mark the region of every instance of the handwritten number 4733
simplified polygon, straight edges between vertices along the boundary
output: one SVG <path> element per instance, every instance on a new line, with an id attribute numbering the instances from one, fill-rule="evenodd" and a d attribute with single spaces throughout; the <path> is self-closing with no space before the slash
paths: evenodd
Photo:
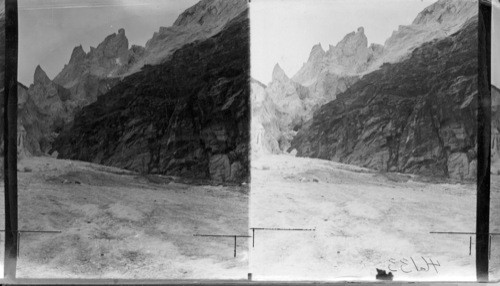
<path id="1" fill-rule="evenodd" d="M 432 267 L 438 274 L 438 270 L 437 266 L 441 266 L 437 259 L 435 263 L 431 258 L 426 259 L 423 257 L 421 257 L 422 261 L 418 260 L 417 261 L 412 257 L 410 257 L 410 260 L 403 258 L 398 261 L 393 258 L 389 259 L 390 264 L 388 265 L 388 269 L 393 272 L 401 271 L 405 273 L 410 273 L 414 271 L 417 272 L 428 272 Z"/>

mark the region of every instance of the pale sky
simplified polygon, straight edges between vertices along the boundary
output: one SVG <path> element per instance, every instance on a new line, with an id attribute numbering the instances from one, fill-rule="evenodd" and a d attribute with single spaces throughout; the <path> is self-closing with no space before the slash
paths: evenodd
<path id="1" fill-rule="evenodd" d="M 359 27 L 364 27 L 369 44 L 374 43 L 383 44 L 400 25 L 409 25 L 422 10 L 437 0 L 273 0 L 252 0 L 250 4 L 251 24 L 251 51 L 252 77 L 266 84 L 270 83 L 273 67 L 278 62 L 290 78 L 294 75 L 308 59 L 312 46 L 320 42 L 324 50 L 328 49 L 329 44 L 336 45 L 347 34 L 354 31 Z"/>
<path id="2" fill-rule="evenodd" d="M 69 60 L 73 48 L 81 44 L 86 52 L 90 51 L 90 46 L 96 47 L 108 35 L 118 32 L 118 28 L 124 28 L 130 45 L 135 44 L 143 46 L 161 26 L 171 26 L 179 14 L 200 0 L 59 0 L 19 0 L 19 67 L 18 76 L 21 83 L 28 85 L 32 83 L 35 68 L 39 63 L 52 80 Z"/>
<path id="3" fill-rule="evenodd" d="M 491 2 L 495 5 L 492 6 L 492 33 L 491 37 L 492 41 L 491 55 L 492 59 L 492 84 L 499 88 L 500 88 L 500 55 L 496 51 L 500 50 L 500 0 L 494 0 Z"/>

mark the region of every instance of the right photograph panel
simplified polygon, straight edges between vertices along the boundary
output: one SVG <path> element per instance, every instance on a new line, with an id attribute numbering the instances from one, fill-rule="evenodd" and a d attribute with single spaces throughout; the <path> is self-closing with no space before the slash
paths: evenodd
<path id="1" fill-rule="evenodd" d="M 252 234 L 250 249 L 250 269 L 254 280 L 363 280 L 388 279 L 403 281 L 476 281 L 475 256 L 477 145 L 478 48 L 478 2 L 473 0 L 380 0 L 376 1 L 364 0 L 253 0 L 251 4 L 252 104 L 252 153 L 250 209 L 250 230 Z M 492 189 L 492 196 L 498 197 L 498 190 Z M 499 230 L 493 221 L 490 230 Z M 492 236 L 492 252 L 496 245 Z"/>

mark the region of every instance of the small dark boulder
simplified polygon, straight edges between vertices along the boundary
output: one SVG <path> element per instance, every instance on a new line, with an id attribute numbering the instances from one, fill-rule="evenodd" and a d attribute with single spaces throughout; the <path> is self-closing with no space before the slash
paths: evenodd
<path id="1" fill-rule="evenodd" d="M 392 281 L 393 280 L 393 276 L 392 272 L 387 273 L 385 270 L 383 270 L 376 268 L 377 272 L 376 279 L 379 280 L 388 280 Z"/>

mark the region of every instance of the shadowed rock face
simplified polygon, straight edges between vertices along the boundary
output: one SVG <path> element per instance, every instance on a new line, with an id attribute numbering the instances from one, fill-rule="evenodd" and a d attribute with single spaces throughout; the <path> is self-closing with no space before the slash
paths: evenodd
<path id="1" fill-rule="evenodd" d="M 252 143 L 251 141 L 252 156 L 269 153 L 280 153 L 284 142 L 289 142 L 292 138 L 286 138 L 287 134 L 286 130 L 284 130 L 284 122 L 277 118 L 278 108 L 274 102 L 266 91 L 266 86 L 256 80 L 252 79 L 251 82 L 251 104 L 252 110 L 251 131 Z"/>
<path id="2" fill-rule="evenodd" d="M 477 19 L 471 19 L 462 30 L 444 39 L 427 43 L 414 50 L 410 58 L 396 64 L 386 64 L 379 70 L 365 76 L 346 91 L 338 95 L 337 99 L 321 107 L 299 132 L 290 145 L 298 151 L 297 156 L 314 157 L 364 166 L 381 170 L 404 172 L 461 179 L 475 179 L 476 167 L 476 119 L 477 87 Z"/>
<path id="3" fill-rule="evenodd" d="M 136 61 L 130 64 L 128 71 L 122 74 L 128 75 L 138 71 L 145 65 L 153 65 L 161 63 L 170 57 L 173 52 L 186 44 L 207 39 L 220 32 L 223 27 L 234 18 L 245 10 L 248 4 L 246 0 L 203 0 L 182 12 L 171 27 L 160 27 L 159 31 L 154 33 L 151 39 L 147 42 L 142 56 L 138 57 Z"/>
<path id="4" fill-rule="evenodd" d="M 206 40 L 187 45 L 176 51 L 168 61 L 156 66 L 146 66 L 143 70 L 124 79 L 94 103 L 84 108 L 76 116 L 73 124 L 60 135 L 53 146 L 59 153 L 59 157 L 100 163 L 142 172 L 166 174 L 228 182 L 241 182 L 249 180 L 249 161 L 248 146 L 250 138 L 249 75 L 249 23 L 246 11 L 228 23 L 222 32 Z"/>
<path id="5" fill-rule="evenodd" d="M 46 154 L 51 148 L 53 142 L 65 125 L 72 121 L 75 113 L 83 106 L 95 101 L 99 95 L 108 90 L 112 83 L 118 81 L 115 79 L 100 78 L 87 74 L 80 78 L 86 81 L 70 89 L 67 89 L 51 80 L 48 77 L 41 67 L 37 66 L 34 75 L 34 83 L 28 88 L 19 83 L 18 92 L 18 131 L 20 138 L 18 148 L 21 155 L 39 155 Z M 81 98 L 75 97 L 78 94 L 84 93 L 93 96 Z"/>
<path id="6" fill-rule="evenodd" d="M 124 75 L 139 71 L 147 63 L 159 63 L 185 44 L 215 35 L 229 21 L 244 10 L 246 6 L 246 0 L 227 1 L 219 0 L 203 0 L 180 15 L 173 28 L 161 28 L 160 33 L 155 35 L 148 43 L 147 47 L 133 46 L 129 48 L 129 44 L 124 28 L 106 37 L 96 48 L 92 47 L 88 53 L 84 51 L 81 45 L 74 48 L 70 60 L 53 80 L 49 79 L 41 67 L 37 67 L 35 74 L 35 80 L 26 93 L 27 97 L 20 107 L 19 118 L 19 130 L 23 130 L 26 140 L 29 144 L 24 145 L 23 153 L 34 155 L 46 154 L 52 147 L 53 140 L 57 137 L 62 126 L 72 121 L 75 114 L 83 107 L 95 102 L 99 96 L 103 95 L 119 82 Z M 35 118 L 43 118 L 42 122 L 36 123 Z M 156 61 L 149 61 L 152 57 Z"/>
<path id="7" fill-rule="evenodd" d="M 274 117 L 282 128 L 283 136 L 263 136 L 269 140 L 275 138 L 282 137 L 284 144 L 280 144 L 280 147 L 288 147 L 291 139 L 295 136 L 296 128 L 301 125 L 303 121 L 309 120 L 314 112 L 321 106 L 335 99 L 337 95 L 345 91 L 364 75 L 376 70 L 384 63 L 395 63 L 407 58 L 412 51 L 424 43 L 437 39 L 441 39 L 457 31 L 470 19 L 477 15 L 477 0 L 439 0 L 422 11 L 415 19 L 411 25 L 399 27 L 383 45 L 375 44 L 368 45 L 368 41 L 363 26 L 348 34 L 334 46 L 330 45 L 325 52 L 320 44 L 313 46 L 308 59 L 297 73 L 289 79 L 285 76 L 278 77 L 274 76 L 272 81 L 265 90 L 269 97 L 282 110 L 276 110 Z M 300 88 L 305 96 L 298 99 L 288 95 L 293 93 L 293 86 Z M 265 128 L 261 133 L 273 133 L 274 131 Z M 291 121 L 292 116 L 295 124 L 288 124 L 287 121 Z M 286 96 L 287 101 L 279 101 Z M 276 152 L 274 149 L 267 152 Z M 281 153 L 282 148 L 277 153 Z"/>
<path id="8" fill-rule="evenodd" d="M 129 56 L 128 47 L 128 42 L 125 36 L 125 32 L 121 29 L 118 34 L 109 35 L 97 48 L 86 54 L 80 45 L 74 49 L 69 62 L 53 81 L 39 65 L 35 69 L 33 82 L 28 89 L 20 84 L 19 89 L 18 129 L 20 136 L 18 149 L 20 154 L 27 155 L 44 155 L 52 148 L 52 143 L 62 129 L 64 125 L 72 121 L 75 113 L 82 107 L 96 101 L 97 97 L 109 90 L 120 79 L 111 77 L 108 75 L 120 67 L 120 59 L 124 59 Z"/>

